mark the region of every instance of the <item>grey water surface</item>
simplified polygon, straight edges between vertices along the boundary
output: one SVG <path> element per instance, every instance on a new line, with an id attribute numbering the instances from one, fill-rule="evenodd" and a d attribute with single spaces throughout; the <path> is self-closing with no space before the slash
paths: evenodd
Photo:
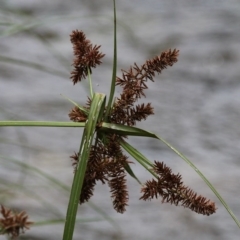
<path id="1" fill-rule="evenodd" d="M 233 212 L 240 218 L 240 75 L 240 1 L 161 0 L 133 1 L 119 0 L 117 4 L 118 30 L 118 77 L 123 69 L 127 70 L 135 62 L 141 65 L 148 59 L 170 48 L 180 50 L 179 61 L 172 67 L 164 70 L 161 75 L 157 76 L 154 83 L 149 82 L 146 97 L 142 102 L 152 102 L 156 114 L 138 125 L 161 136 L 187 156 L 203 173 L 216 188 L 229 205 Z M 92 78 L 95 91 L 108 94 L 111 79 L 113 46 L 113 20 L 112 1 L 108 0 L 73 0 L 69 1 L 57 0 L 53 1 L 1 0 L 0 17 L 2 23 L 13 23 L 0 25 L 1 36 L 0 41 L 0 120 L 25 120 L 68 121 L 68 114 L 73 105 L 59 94 L 63 94 L 80 104 L 84 104 L 89 93 L 86 81 L 74 86 L 69 79 L 73 55 L 69 36 L 72 30 L 78 29 L 84 31 L 93 44 L 102 45 L 101 49 L 106 55 L 101 66 L 94 70 Z M 183 208 L 161 203 L 161 199 L 145 202 L 139 200 L 141 187 L 134 179 L 128 177 L 129 205 L 125 214 L 118 214 L 113 210 L 108 186 L 98 183 L 91 201 L 114 220 L 114 224 L 106 220 L 82 223 L 77 223 L 74 239 L 156 239 L 232 240 L 239 239 L 240 230 L 216 197 L 194 170 L 162 143 L 151 139 L 132 138 L 128 140 L 152 161 L 156 160 L 163 161 L 177 173 L 181 173 L 184 183 L 200 194 L 216 202 L 217 212 L 211 216 L 202 216 Z M 34 222 L 50 219 L 65 218 L 69 194 L 32 170 L 20 167 L 12 159 L 34 166 L 55 177 L 70 188 L 72 182 L 73 172 L 69 156 L 79 149 L 82 130 L 66 128 L 25 128 L 7 127 L 0 129 L 0 143 L 1 167 L 0 172 L 1 188 L 0 200 L 3 204 L 27 211 Z M 33 227 L 23 235 L 28 239 L 61 239 L 64 224 L 45 225 Z M 78 218 L 103 218 L 91 205 L 86 204 L 80 207 Z M 135 162 L 133 169 L 142 182 L 153 177 Z M 26 61 L 14 63 L 6 61 L 6 57 Z M 37 65 L 27 67 L 26 62 Z M 121 89 L 117 88 L 116 94 L 120 93 Z"/>

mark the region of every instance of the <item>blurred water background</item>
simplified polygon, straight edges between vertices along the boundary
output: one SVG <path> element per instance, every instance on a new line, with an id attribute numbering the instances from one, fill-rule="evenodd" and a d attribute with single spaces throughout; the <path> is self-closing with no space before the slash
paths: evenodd
<path id="1" fill-rule="evenodd" d="M 155 115 L 138 125 L 161 136 L 190 158 L 216 188 L 227 202 L 235 214 L 240 218 L 240 191 L 239 187 L 240 169 L 240 2 L 236 0 L 223 1 L 211 0 L 207 1 L 195 0 L 147 0 L 118 0 L 117 5 L 118 31 L 118 77 L 123 69 L 127 69 L 134 63 L 143 64 L 146 59 L 153 57 L 170 48 L 180 49 L 179 62 L 156 77 L 155 83 L 149 82 L 145 102 L 152 102 L 155 109 Z M 80 104 L 85 104 L 88 89 L 86 81 L 74 86 L 69 79 L 73 55 L 69 35 L 73 29 L 83 30 L 93 43 L 102 45 L 102 52 L 106 54 L 102 65 L 95 70 L 92 77 L 95 91 L 108 94 L 111 80 L 113 48 L 113 19 L 112 0 L 69 0 L 36 1 L 18 0 L 0 0 L 0 120 L 28 120 L 67 121 L 72 104 L 59 94 L 63 94 Z M 161 204 L 161 200 L 146 202 L 140 201 L 140 185 L 131 178 L 128 178 L 130 200 L 127 210 L 124 214 L 117 214 L 113 209 L 107 185 L 98 184 L 91 200 L 98 208 L 88 204 L 82 205 L 79 209 L 74 239 L 136 239 L 140 240 L 153 239 L 192 239 L 196 240 L 209 239 L 225 239 L 232 240 L 239 239 L 239 229 L 216 197 L 194 171 L 184 162 L 160 142 L 149 139 L 129 138 L 129 142 L 142 151 L 149 159 L 163 161 L 177 172 L 182 174 L 184 182 L 199 193 L 215 201 L 218 208 L 217 213 L 209 217 L 196 214 L 187 209 L 166 204 Z M 74 128 L 1 127 L 0 132 L 0 201 L 3 205 L 28 212 L 32 221 L 36 222 L 54 219 L 64 219 L 66 212 L 69 193 L 29 167 L 20 164 L 36 167 L 70 187 L 72 182 L 73 172 L 69 156 L 78 150 L 82 131 Z M 21 239 L 61 239 L 64 223 L 50 224 L 32 227 Z M 151 176 L 136 163 L 132 166 L 140 180 L 151 179 Z M 102 211 L 109 216 L 104 218 Z M 117 88 L 118 95 L 122 89 Z M 86 220 L 83 224 L 80 219 Z"/>

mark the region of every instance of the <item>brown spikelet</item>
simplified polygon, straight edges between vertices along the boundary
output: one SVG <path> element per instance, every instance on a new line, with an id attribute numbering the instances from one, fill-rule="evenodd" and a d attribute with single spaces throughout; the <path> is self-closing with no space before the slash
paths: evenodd
<path id="1" fill-rule="evenodd" d="M 113 200 L 113 206 L 116 211 L 122 213 L 124 212 L 127 205 L 128 199 L 128 194 L 125 177 L 126 177 L 124 165 L 128 163 L 127 158 L 123 153 L 117 140 L 118 136 L 114 135 L 108 135 L 105 144 L 99 140 L 97 141 L 95 146 L 92 146 L 88 162 L 80 198 L 79 199 L 80 204 L 89 201 L 92 195 L 97 181 L 101 181 L 103 184 L 107 181 L 110 188 L 111 196 Z M 78 154 L 75 154 L 70 157 L 74 160 L 73 165 L 75 169 L 78 163 Z"/>
<path id="2" fill-rule="evenodd" d="M 73 162 L 72 163 L 73 168 L 74 166 L 74 174 L 76 171 L 76 167 L 78 163 L 78 156 L 79 156 L 75 151 L 74 154 L 69 157 L 71 158 Z"/>
<path id="3" fill-rule="evenodd" d="M 163 52 L 158 56 L 150 60 L 147 60 L 140 68 L 136 63 L 127 71 L 122 70 L 122 78 L 117 77 L 116 81 L 116 85 L 119 85 L 123 87 L 123 91 L 120 96 L 115 103 L 111 115 L 111 122 L 119 124 L 126 124 L 130 126 L 135 125 L 137 121 L 145 120 L 148 116 L 153 114 L 153 108 L 151 105 L 151 103 L 134 106 L 135 102 L 142 96 L 146 97 L 145 96 L 144 90 L 148 88 L 146 84 L 148 80 L 154 81 L 153 78 L 155 75 L 155 73 L 159 73 L 168 66 L 172 66 L 177 60 L 179 50 L 173 49 L 175 50 L 170 50 Z"/>
<path id="4" fill-rule="evenodd" d="M 179 54 L 179 50 L 174 49 L 173 52 L 170 48 L 168 51 L 163 52 L 158 56 L 152 59 L 148 60 L 140 67 L 139 67 L 135 62 L 134 67 L 129 67 L 131 68 L 127 71 L 122 70 L 122 78 L 117 78 L 116 81 L 116 85 L 119 85 L 123 87 L 123 91 L 131 90 L 137 98 L 141 98 L 141 95 L 145 96 L 143 92 L 144 89 L 148 89 L 146 83 L 148 79 L 154 82 L 153 78 L 155 74 L 156 71 L 159 75 L 163 69 L 167 68 L 167 66 L 171 66 L 175 63 L 177 62 L 177 58 Z"/>
<path id="5" fill-rule="evenodd" d="M 79 202 L 81 204 L 89 200 L 93 194 L 94 188 L 97 181 L 101 181 L 103 184 L 107 182 L 110 188 L 111 196 L 113 200 L 113 206 L 116 211 L 122 213 L 125 211 L 128 200 L 128 193 L 126 183 L 126 168 L 129 162 L 123 153 L 119 141 L 126 136 L 119 136 L 115 134 L 97 131 L 101 128 L 101 122 L 96 129 L 96 138 L 95 145 L 91 147 L 90 155 L 88 160 Z M 175 49 L 173 50 L 169 49 L 152 59 L 146 61 L 143 65 L 139 66 L 136 63 L 127 71 L 122 70 L 122 77 L 116 79 L 116 84 L 122 87 L 123 91 L 113 104 L 108 116 L 106 116 L 107 122 L 132 126 L 138 122 L 144 120 L 154 113 L 151 103 L 143 104 L 136 104 L 137 100 L 146 95 L 143 90 L 147 89 L 147 80 L 155 81 L 153 79 L 156 73 L 159 73 L 168 66 L 172 66 L 177 60 L 179 51 Z M 159 175 L 157 180 L 148 181 L 142 191 L 144 193 L 141 199 L 149 199 L 161 195 L 164 201 L 170 202 L 177 205 L 181 201 L 183 206 L 188 207 L 193 210 L 204 212 L 204 208 L 198 207 L 201 201 L 202 205 L 210 203 L 204 199 L 193 196 L 191 191 L 182 185 L 181 176 L 172 174 L 169 168 L 156 162 L 153 170 Z M 93 46 L 82 31 L 75 30 L 70 36 L 73 46 L 75 58 L 73 63 L 74 69 L 71 74 L 71 78 L 74 84 L 86 77 L 91 70 L 101 63 L 100 59 L 105 55 L 98 51 L 101 46 Z M 77 107 L 73 108 L 69 114 L 71 120 L 77 122 L 86 122 L 88 117 L 88 110 L 90 109 L 92 100 L 89 98 L 84 112 Z M 76 172 L 76 167 L 78 163 L 78 153 L 70 157 L 74 160 L 73 165 Z M 205 210 L 206 214 L 210 210 Z"/>
<path id="6" fill-rule="evenodd" d="M 85 122 L 87 119 L 87 115 L 81 110 L 76 106 L 70 111 L 69 116 L 70 120 L 74 121 L 75 122 Z"/>
<path id="7" fill-rule="evenodd" d="M 205 215 L 210 215 L 216 212 L 216 210 L 215 203 L 204 197 L 200 195 L 198 195 L 190 189 L 188 188 L 186 188 L 186 189 L 182 191 L 183 196 L 185 196 L 183 202 L 182 201 L 182 206 L 186 207 L 198 213 Z"/>
<path id="8" fill-rule="evenodd" d="M 108 158 L 104 157 L 103 151 L 104 147 L 100 142 L 95 146 L 92 146 L 89 159 L 87 165 L 87 167 L 84 179 L 83 186 L 79 200 L 81 204 L 85 202 L 90 201 L 89 200 L 93 194 L 94 188 L 97 182 L 97 181 L 101 181 L 104 185 L 107 180 L 109 179 L 106 177 L 106 170 L 107 172 L 106 166 L 109 162 Z"/>
<path id="9" fill-rule="evenodd" d="M 104 57 L 105 54 L 102 54 L 99 50 L 100 46 L 95 45 L 94 47 L 91 43 L 90 40 L 88 40 L 83 32 L 78 30 L 74 30 L 76 31 L 72 31 L 72 33 L 70 36 L 71 41 L 73 45 L 74 54 L 75 56 L 73 64 L 74 68 L 74 69 L 71 74 L 71 78 L 74 84 L 81 81 L 83 79 L 87 77 L 88 73 L 88 68 L 91 74 L 91 69 L 96 67 L 96 66 L 101 64 L 101 63 L 100 59 Z"/>
<path id="10" fill-rule="evenodd" d="M 113 202 L 113 206 L 116 211 L 120 213 L 121 213 L 125 212 L 127 204 L 129 198 L 128 193 L 126 182 L 126 175 L 125 171 L 124 166 L 128 161 L 127 162 L 127 157 L 120 153 L 121 150 L 119 148 L 119 153 L 117 154 L 115 158 L 113 158 L 111 162 L 108 166 L 108 180 L 109 178 L 108 184 L 110 188 L 111 195 Z M 111 145 L 114 145 L 114 142 L 111 142 Z M 112 151 L 114 148 L 113 146 Z"/>
<path id="11" fill-rule="evenodd" d="M 113 206 L 116 211 L 120 213 L 121 213 L 125 212 L 128 200 L 128 193 L 126 183 L 126 178 L 125 180 L 126 175 L 123 170 L 122 171 L 120 167 L 119 170 L 115 172 L 112 174 L 112 178 L 108 183 L 111 190 L 112 195 L 111 196 L 113 200 Z"/>
<path id="12" fill-rule="evenodd" d="M 11 238 L 14 239 L 19 236 L 20 232 L 24 233 L 25 229 L 29 229 L 29 226 L 34 223 L 29 221 L 28 220 L 28 215 L 23 211 L 19 213 L 14 213 L 12 210 L 8 209 L 1 205 L 1 213 L 3 217 L 4 218 L 0 218 L 0 222 L 1 234 L 6 234 L 10 235 Z"/>
<path id="13" fill-rule="evenodd" d="M 90 154 L 89 160 L 87 164 L 87 168 L 86 170 L 83 184 L 80 197 L 79 198 L 79 203 L 81 204 L 88 201 L 91 197 L 93 194 L 94 189 L 97 180 L 102 180 L 103 184 L 105 179 L 103 174 L 101 171 L 100 162 L 101 164 L 101 159 L 99 159 L 99 157 L 96 152 L 96 148 L 92 147 Z M 73 159 L 74 172 L 75 174 L 78 161 L 78 155 L 77 153 L 73 153 L 75 154 L 69 157 Z"/>
<path id="14" fill-rule="evenodd" d="M 162 202 L 169 202 L 172 204 L 178 205 L 179 203 L 183 206 L 188 208 L 200 214 L 209 215 L 213 214 L 216 210 L 215 203 L 208 200 L 200 195 L 198 195 L 188 187 L 184 186 L 181 180 L 181 175 L 179 174 L 176 175 L 172 173 L 172 170 L 163 163 L 155 161 L 154 168 L 154 172 L 160 176 L 156 179 L 158 180 L 147 181 L 142 189 L 143 195 L 140 199 L 146 200 L 150 200 L 159 195 L 162 196 Z"/>

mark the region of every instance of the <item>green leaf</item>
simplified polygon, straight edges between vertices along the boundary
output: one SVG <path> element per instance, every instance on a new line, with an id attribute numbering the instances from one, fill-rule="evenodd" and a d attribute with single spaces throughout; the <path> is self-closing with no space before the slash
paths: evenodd
<path id="1" fill-rule="evenodd" d="M 139 128 L 123 125 L 111 123 L 102 122 L 100 131 L 106 132 L 113 133 L 120 135 L 136 136 L 149 137 L 157 138 L 155 134 L 149 132 Z"/>
<path id="2" fill-rule="evenodd" d="M 78 162 L 75 173 L 71 190 L 67 213 L 66 220 L 63 237 L 64 240 L 71 240 L 73 236 L 78 205 L 80 194 L 81 196 L 81 191 L 85 175 L 87 164 L 91 149 L 93 138 L 94 140 L 94 135 L 98 121 L 101 120 L 102 116 L 105 106 L 105 102 L 106 96 L 103 94 L 95 93 L 93 97 L 89 114 L 84 130 L 80 146 Z"/>
<path id="3" fill-rule="evenodd" d="M 62 94 L 60 94 L 60 95 L 72 103 L 82 111 L 88 116 L 89 112 L 89 110 L 88 110 L 82 106 L 80 106 L 75 102 L 69 98 Z M 92 98 L 92 93 L 91 96 Z"/>
<path id="4" fill-rule="evenodd" d="M 142 184 L 138 178 L 136 176 L 132 170 L 129 164 L 127 162 L 124 166 L 125 170 L 127 171 L 129 175 L 133 177 L 133 178 L 137 180 L 138 183 L 142 185 Z"/>
<path id="5" fill-rule="evenodd" d="M 240 229 L 240 223 L 230 208 L 218 192 L 209 181 L 202 173 L 188 158 L 175 148 L 172 145 L 162 138 L 153 133 L 149 132 L 145 130 L 133 127 L 116 124 L 105 123 L 101 123 L 101 131 L 115 133 L 121 135 L 149 137 L 158 139 L 164 143 L 166 145 L 180 157 L 192 168 L 197 172 L 197 173 L 204 181 L 213 192 L 218 198 L 222 204 L 226 209 L 238 226 Z M 144 164 L 147 164 L 146 159 L 146 158 L 141 155 L 137 150 L 132 148 L 129 144 L 126 144 L 126 142 L 122 142 L 121 145 L 130 154 L 144 166 Z M 147 169 L 149 168 L 144 167 Z"/>
<path id="6" fill-rule="evenodd" d="M 152 171 L 153 165 L 153 163 L 149 160 L 142 154 L 136 149 L 126 142 L 127 141 L 122 140 L 121 139 L 120 144 L 124 149 L 126 151 L 135 159 L 148 171 L 154 176 L 157 177 L 157 175 Z M 149 167 L 150 165 L 150 169 Z"/>

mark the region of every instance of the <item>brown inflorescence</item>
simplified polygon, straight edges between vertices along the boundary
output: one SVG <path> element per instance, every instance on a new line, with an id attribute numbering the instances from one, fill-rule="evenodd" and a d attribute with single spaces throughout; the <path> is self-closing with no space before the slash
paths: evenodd
<path id="1" fill-rule="evenodd" d="M 153 78 L 155 76 L 155 72 L 159 73 L 168 66 L 172 66 L 177 60 L 179 50 L 174 49 L 173 52 L 170 48 L 170 50 L 164 52 L 152 59 L 146 61 L 140 68 L 136 63 L 127 71 L 122 70 L 122 78 L 117 77 L 116 81 L 116 85 L 119 85 L 123 87 L 123 91 L 120 96 L 115 103 L 112 110 L 111 115 L 111 121 L 115 123 L 121 124 L 125 124 L 131 126 L 135 125 L 137 121 L 145 120 L 149 115 L 154 115 L 153 108 L 150 103 L 138 105 L 135 106 L 134 104 L 141 96 L 145 97 L 144 90 L 148 88 L 146 82 L 149 80 L 154 81 Z"/>
<path id="2" fill-rule="evenodd" d="M 74 122 L 85 122 L 87 119 L 87 115 L 81 110 L 76 106 L 70 111 L 69 116 L 70 120 L 72 120 Z"/>
<path id="3" fill-rule="evenodd" d="M 81 81 L 81 80 L 86 78 L 88 74 L 88 70 L 91 74 L 92 69 L 101 64 L 101 63 L 100 59 L 104 57 L 105 55 L 100 52 L 99 49 L 102 46 L 96 46 L 98 45 L 93 46 L 90 41 L 91 40 L 88 40 L 83 32 L 78 30 L 74 30 L 76 31 L 72 31 L 72 33 L 70 36 L 71 41 L 73 45 L 74 54 L 75 58 L 73 63 L 74 69 L 71 73 L 71 78 L 74 84 Z"/>
<path id="4" fill-rule="evenodd" d="M 25 229 L 29 229 L 30 225 L 34 223 L 29 221 L 28 220 L 28 215 L 23 211 L 19 213 L 16 213 L 9 209 L 8 209 L 1 205 L 1 213 L 3 217 L 4 218 L 0 218 L 0 222 L 1 234 L 6 234 L 10 235 L 11 238 L 14 239 L 19 236 L 21 230 L 23 234 Z"/>
<path id="5" fill-rule="evenodd" d="M 168 202 L 176 205 L 180 204 L 185 207 L 190 209 L 200 214 L 209 215 L 213 214 L 216 210 L 215 203 L 199 195 L 193 191 L 189 188 L 183 185 L 182 178 L 180 174 L 173 174 L 171 169 L 164 164 L 163 162 L 159 162 L 155 161 L 153 170 L 158 176 L 156 181 L 155 179 L 146 182 L 144 187 L 142 189 L 143 194 L 140 199 L 146 200 L 150 200 L 159 196 L 163 197 L 162 198 L 162 202 Z"/>
<path id="6" fill-rule="evenodd" d="M 84 179 L 83 186 L 79 200 L 80 204 L 88 201 L 93 194 L 94 188 L 97 182 L 97 181 L 101 181 L 104 185 L 107 182 L 110 188 L 112 195 L 114 209 L 118 212 L 123 213 L 127 205 L 128 199 L 128 193 L 126 183 L 124 165 L 128 163 L 127 157 L 123 155 L 123 154 L 115 135 L 108 135 L 107 140 L 105 146 L 99 139 L 96 145 L 92 147 L 90 154 Z M 71 158 L 74 160 L 73 165 L 75 169 L 78 163 L 78 154 L 75 153 Z"/>
<path id="7" fill-rule="evenodd" d="M 125 136 L 120 136 L 115 134 L 105 133 L 103 138 L 103 133 L 96 134 L 96 143 L 92 147 L 88 161 L 79 203 L 81 204 L 89 200 L 93 194 L 94 188 L 97 181 L 101 181 L 103 184 L 108 183 L 109 186 L 114 208 L 117 212 L 124 213 L 128 200 L 128 193 L 126 183 L 126 172 L 125 168 L 129 162 L 127 157 L 122 152 L 119 141 Z M 118 124 L 133 126 L 138 122 L 144 120 L 149 116 L 154 114 L 153 108 L 150 103 L 135 104 L 141 97 L 145 97 L 144 89 L 147 89 L 147 80 L 153 81 L 156 73 L 160 74 L 162 70 L 176 63 L 178 59 L 179 50 L 170 50 L 163 52 L 158 56 L 146 61 L 143 65 L 139 66 L 135 63 L 128 71 L 122 70 L 122 78 L 116 77 L 116 84 L 122 87 L 122 93 L 116 99 L 108 116 L 105 116 L 108 122 Z M 163 163 L 155 162 L 153 171 L 158 175 L 156 180 L 147 181 L 145 185 L 142 189 L 143 195 L 140 199 L 149 200 L 155 197 L 162 196 L 162 202 L 169 202 L 176 205 L 180 204 L 198 213 L 209 215 L 216 211 L 215 204 L 201 196 L 199 196 L 190 189 L 183 185 L 180 174 L 176 175 L 172 173 L 170 168 L 166 167 Z M 71 41 L 73 44 L 75 59 L 73 65 L 75 69 L 72 73 L 71 78 L 74 84 L 87 76 L 90 70 L 101 62 L 100 59 L 105 55 L 98 51 L 101 46 L 94 46 L 94 48 L 83 32 L 77 30 L 72 32 L 71 37 Z M 72 121 L 83 122 L 87 120 L 87 111 L 89 111 L 91 104 L 91 100 L 89 97 L 85 107 L 86 112 L 77 107 L 72 109 L 69 116 Z M 78 163 L 79 155 L 75 153 L 71 158 L 74 160 L 73 165 L 75 169 Z M 101 123 L 97 126 L 100 130 Z"/>

